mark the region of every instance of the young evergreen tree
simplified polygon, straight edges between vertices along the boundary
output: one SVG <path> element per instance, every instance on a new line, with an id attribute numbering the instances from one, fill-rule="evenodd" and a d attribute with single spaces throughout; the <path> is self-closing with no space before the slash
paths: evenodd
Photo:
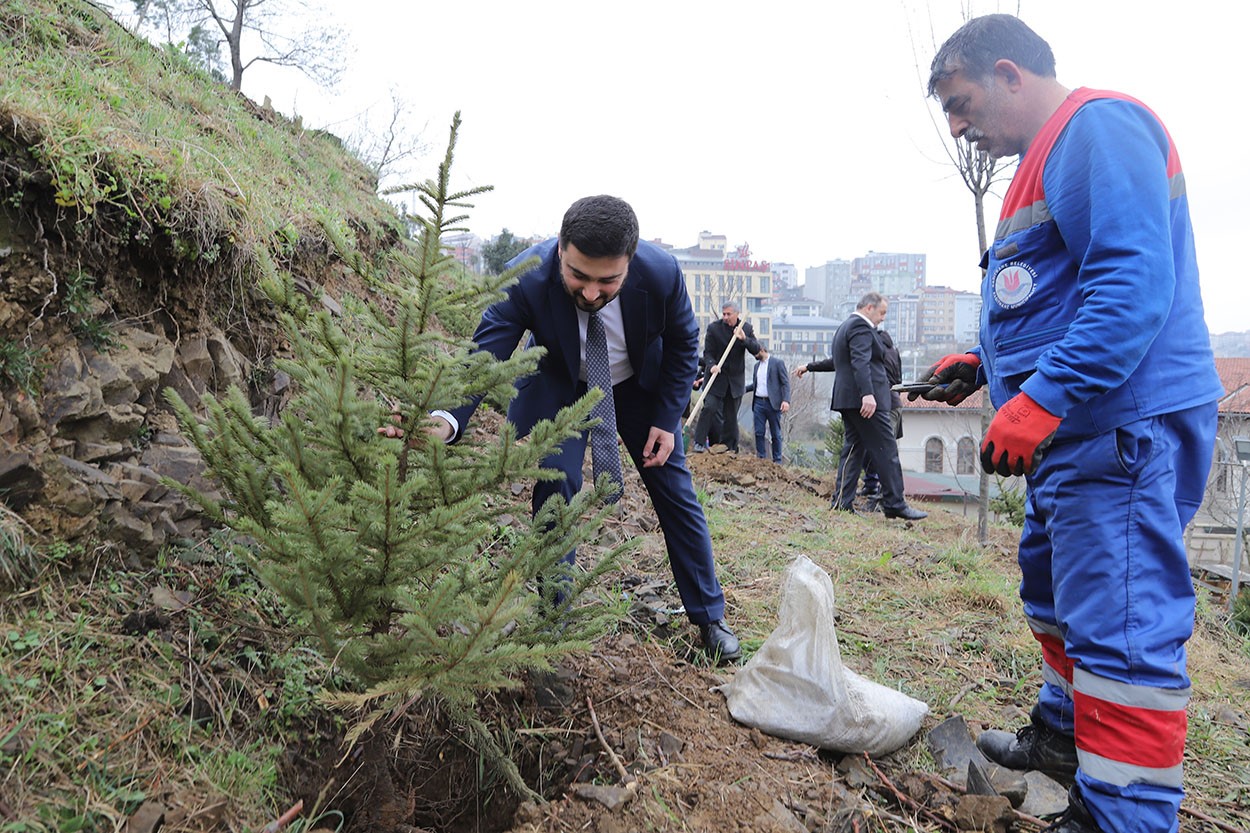
<path id="1" fill-rule="evenodd" d="M 535 370 L 542 351 L 525 349 L 504 362 L 475 351 L 470 336 L 482 312 L 526 265 L 499 276 L 470 276 L 443 250 L 439 240 L 465 218 L 448 214 L 488 188 L 452 193 L 448 184 L 460 118 L 456 114 L 437 180 L 414 185 L 426 210 L 412 245 L 371 264 L 352 247 L 348 233 L 328 220 L 323 224 L 345 261 L 389 303 L 346 303 L 343 317 L 309 309 L 290 276 L 274 269 L 261 284 L 278 307 L 291 355 L 276 364 L 293 378 L 294 396 L 273 424 L 253 414 L 244 393 L 234 388 L 219 400 L 207 396 L 202 420 L 173 392 L 168 393 L 182 427 L 203 456 L 225 497 L 220 502 L 178 484 L 202 508 L 248 543 L 239 549 L 309 625 L 325 653 L 359 685 L 359 690 L 329 695 L 334 704 L 362 710 L 352 739 L 383 715 L 420 701 L 435 702 L 466 727 L 480 752 L 495 763 L 518 794 L 535 798 L 474 709 L 484 694 L 515 685 L 522 671 L 544 668 L 573 649 L 584 648 L 605 624 L 604 606 L 579 602 L 616 553 L 584 573 L 563 572 L 562 555 L 595 535 L 609 507 L 602 500 L 607 481 L 567 505 L 555 497 L 520 534 L 505 520 L 529 517 L 507 486 L 518 479 L 559 477 L 538 465 L 563 440 L 586 428 L 597 392 L 538 426 L 521 442 L 507 423 L 492 441 L 476 441 L 472 435 L 452 447 L 428 436 L 426 414 L 484 396 L 496 409 L 507 405 L 517 378 Z M 403 440 L 380 436 L 377 427 L 389 424 L 394 411 L 402 414 Z M 543 599 L 543 584 L 562 589 L 560 603 Z"/>

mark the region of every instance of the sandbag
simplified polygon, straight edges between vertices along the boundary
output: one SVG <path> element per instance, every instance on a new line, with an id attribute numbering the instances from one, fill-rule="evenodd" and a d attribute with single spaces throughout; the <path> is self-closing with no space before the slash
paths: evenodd
<path id="1" fill-rule="evenodd" d="M 755 655 L 720 690 L 725 694 L 729 711 L 735 720 L 773 735 L 840 752 L 883 755 L 902 747 L 917 731 L 929 708 L 925 703 L 864 678 L 842 666 L 834 621 L 836 609 L 832 581 L 826 572 L 806 557 L 800 554 L 784 573 L 778 625 Z"/>

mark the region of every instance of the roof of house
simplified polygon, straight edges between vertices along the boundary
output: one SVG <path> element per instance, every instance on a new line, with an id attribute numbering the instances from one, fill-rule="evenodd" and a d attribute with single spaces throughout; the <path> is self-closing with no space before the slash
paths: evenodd
<path id="1" fill-rule="evenodd" d="M 1250 414 L 1250 358 L 1217 358 L 1215 362 L 1217 371 L 1225 390 L 1225 396 L 1219 401 L 1219 412 L 1230 414 Z"/>
<path id="2" fill-rule="evenodd" d="M 947 501 L 962 502 L 979 497 L 979 473 L 956 475 L 941 473 L 904 471 L 904 492 L 908 497 L 933 501 Z M 1001 491 L 999 479 L 991 476 L 988 485 L 991 498 L 996 497 Z"/>

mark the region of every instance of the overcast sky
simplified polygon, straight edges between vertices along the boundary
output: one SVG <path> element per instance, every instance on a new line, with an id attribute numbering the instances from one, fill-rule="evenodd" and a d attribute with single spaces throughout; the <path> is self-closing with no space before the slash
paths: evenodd
<path id="1" fill-rule="evenodd" d="M 330 7 L 349 38 L 347 74 L 333 92 L 259 64 L 244 76 L 244 93 L 315 125 L 349 136 L 367 110 L 375 121 L 389 115 L 392 90 L 407 102 L 410 122 L 433 149 L 414 168 L 417 179 L 430 177 L 442 153 L 452 113 L 462 111 L 463 125 L 453 173 L 462 186 L 493 185 L 496 191 L 478 198 L 468 226 L 485 239 L 506 227 L 518 235 L 553 234 L 567 205 L 586 194 L 611 193 L 630 201 L 640 217 L 643 236 L 686 248 L 702 229 L 727 236 L 730 246 L 748 242 L 756 259 L 793 263 L 800 269 L 873 251 L 926 253 L 929 283 L 976 291 L 978 254 L 972 200 L 945 155 L 938 109 L 924 97 L 924 78 L 937 45 L 958 26 L 967 3 L 956 0 L 839 0 L 566 2 L 336 0 Z M 1208 322 L 1213 332 L 1248 329 L 1244 254 L 1237 243 L 1249 233 L 1250 154 L 1246 153 L 1245 40 L 1250 14 L 1244 4 L 1205 0 L 1021 0 L 1020 16 L 1052 44 L 1062 84 L 1120 89 L 1145 101 L 1165 122 L 1179 147 L 1192 205 Z M 974 13 L 1017 10 L 1017 3 L 974 2 Z M 993 198 L 986 215 L 992 229 L 1000 204 Z"/>

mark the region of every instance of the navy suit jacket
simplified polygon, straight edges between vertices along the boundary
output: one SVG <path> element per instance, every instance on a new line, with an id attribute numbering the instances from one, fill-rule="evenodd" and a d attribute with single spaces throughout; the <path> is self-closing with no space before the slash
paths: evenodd
<path id="1" fill-rule="evenodd" d="M 777 357 L 770 354 L 766 380 L 769 402 L 773 409 L 780 410 L 782 403 L 790 401 L 790 383 L 788 371 L 783 361 Z M 759 368 L 758 360 L 752 371 L 750 383 L 746 387 L 747 391 L 754 392 Z"/>
<path id="2" fill-rule="evenodd" d="M 576 308 L 560 277 L 557 240 L 552 239 L 533 246 L 512 260 L 515 264 L 536 256 L 541 262 L 506 290 L 506 298 L 486 310 L 473 338 L 479 349 L 502 359 L 511 356 L 525 331 L 532 333 L 528 345 L 547 348 L 536 372 L 517 381 L 517 394 L 509 407 L 508 419 L 523 437 L 540 420 L 553 418 L 559 408 L 572 404 L 585 389 L 579 378 L 582 352 Z M 647 395 L 616 402 L 618 413 L 624 408 L 640 409 L 653 426 L 674 433 L 688 401 L 698 362 L 698 329 L 680 268 L 674 257 L 653 244 L 640 242 L 618 295 L 628 356 L 638 384 Z M 452 411 L 462 433 L 478 401 Z"/>

